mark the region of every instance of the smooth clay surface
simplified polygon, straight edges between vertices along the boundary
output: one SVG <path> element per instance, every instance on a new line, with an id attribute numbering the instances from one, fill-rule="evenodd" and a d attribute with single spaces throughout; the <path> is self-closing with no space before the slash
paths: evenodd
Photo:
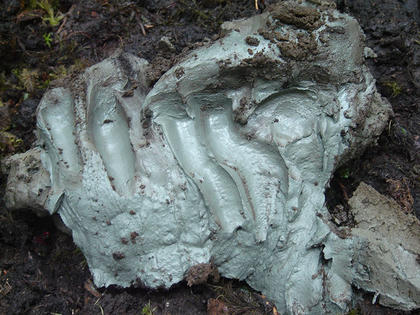
<path id="1" fill-rule="evenodd" d="M 118 54 L 90 68 L 68 86 L 51 90 L 46 93 L 38 109 L 38 128 L 42 163 L 50 175 L 51 182 L 45 207 L 51 213 L 58 212 L 67 226 L 72 230 L 74 240 L 84 253 L 97 286 L 142 284 L 153 288 L 170 286 L 182 280 L 195 265 L 213 263 L 222 276 L 244 280 L 275 302 L 280 312 L 313 314 L 347 310 L 352 299 L 352 284 L 357 272 L 353 270 L 352 257 L 359 243 L 350 236 L 343 237 L 328 219 L 328 212 L 324 205 L 324 190 L 336 166 L 357 154 L 381 133 L 390 112 L 390 105 L 376 93 L 375 83 L 363 60 L 363 34 L 356 20 L 325 5 L 318 7 L 313 1 L 301 4 L 286 0 L 264 13 L 246 20 L 225 23 L 223 38 L 192 52 L 171 69 L 152 87 L 147 82 L 148 62 L 131 55 Z"/>
<path id="2" fill-rule="evenodd" d="M 416 216 L 410 213 L 406 214 L 398 203 L 380 194 L 370 186 L 362 182 L 348 202 L 357 225 L 352 230 L 353 238 L 361 243 L 357 246 L 361 249 L 356 252 L 354 256 L 355 273 L 354 282 L 356 286 L 375 293 L 373 304 L 377 301 L 383 305 L 411 310 L 419 307 L 420 295 L 420 223 Z M 365 267 L 369 267 L 367 273 Z"/>

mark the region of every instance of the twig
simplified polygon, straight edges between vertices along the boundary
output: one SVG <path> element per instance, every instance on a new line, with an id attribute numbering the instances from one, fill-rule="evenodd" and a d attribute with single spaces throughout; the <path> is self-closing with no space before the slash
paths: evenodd
<path id="1" fill-rule="evenodd" d="M 146 36 L 146 32 L 142 22 L 138 23 L 140 24 L 141 29 L 144 36 Z"/>
<path id="2" fill-rule="evenodd" d="M 338 184 L 342 190 L 345 201 L 348 202 L 349 200 L 349 199 L 348 195 L 344 186 L 341 182 L 338 182 Z"/>
<path id="3" fill-rule="evenodd" d="M 89 35 L 85 32 L 80 31 L 77 31 L 73 32 L 69 34 L 66 37 L 65 35 L 65 39 L 66 39 L 72 36 L 77 35 L 83 35 L 88 38 L 91 39 L 91 36 Z"/>
<path id="4" fill-rule="evenodd" d="M 67 13 L 64 14 L 64 18 L 63 21 L 60 26 L 56 33 L 57 33 L 59 36 L 61 32 L 68 19 L 68 16 L 72 13 L 76 6 L 77 5 L 72 5 L 70 9 L 69 9 Z"/>

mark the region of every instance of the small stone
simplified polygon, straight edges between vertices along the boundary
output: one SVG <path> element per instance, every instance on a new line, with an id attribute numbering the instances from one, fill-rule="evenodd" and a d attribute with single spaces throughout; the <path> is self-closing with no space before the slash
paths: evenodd
<path id="1" fill-rule="evenodd" d="M 165 49 L 174 52 L 176 50 L 175 46 L 171 43 L 170 38 L 166 36 L 164 36 L 159 40 L 158 45 L 160 49 Z"/>

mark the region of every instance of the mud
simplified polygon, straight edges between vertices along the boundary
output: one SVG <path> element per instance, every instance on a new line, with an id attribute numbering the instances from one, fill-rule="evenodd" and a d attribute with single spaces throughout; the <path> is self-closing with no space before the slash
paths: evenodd
<path id="1" fill-rule="evenodd" d="M 187 51 L 221 36 L 220 25 L 223 21 L 255 15 L 254 1 L 208 0 L 204 1 L 182 0 L 133 1 L 128 3 L 117 1 L 49 1 L 55 3 L 54 13 L 62 12 L 65 16 L 55 28 L 42 20 L 45 14 L 40 8 L 30 7 L 29 1 L 2 0 L 0 14 L 0 102 L 2 115 L 10 118 L 10 123 L 1 126 L 0 144 L 6 148 L 0 154 L 5 155 L 23 151 L 31 147 L 34 140 L 34 111 L 43 93 L 54 80 L 61 80 L 107 57 L 119 48 L 145 58 L 155 66 L 155 73 L 150 79 L 153 83 Z M 218 308 L 220 314 L 227 308 L 230 313 L 274 314 L 272 305 L 243 284 L 222 279 L 217 283 L 211 282 L 190 287 L 183 283 L 168 291 L 152 291 L 140 288 L 124 290 L 118 288 L 94 289 L 89 281 L 91 277 L 83 257 L 74 245 L 71 237 L 56 229 L 52 218 L 40 219 L 28 211 L 6 211 L 2 199 L 6 177 L 0 174 L 0 314 L 44 314 L 53 312 L 64 314 L 112 314 L 138 314 L 149 308 L 155 314 L 204 314 Z M 419 3 L 415 0 L 336 0 L 337 8 L 356 17 L 366 33 L 366 42 L 377 56 L 368 60 L 369 66 L 376 79 L 379 90 L 391 103 L 395 114 L 376 146 L 367 149 L 363 156 L 344 165 L 336 172 L 327 195 L 327 203 L 337 225 L 353 225 L 347 202 L 360 182 L 364 181 L 380 192 L 392 198 L 420 217 L 420 121 L 419 104 L 420 70 Z M 361 314 L 404 314 L 372 304 L 372 295 L 361 292 L 364 299 L 356 306 Z M 316 15 L 309 12 L 302 19 L 296 15 L 285 16 L 279 11 L 279 19 L 288 20 L 310 29 L 317 23 Z M 5 132 L 22 141 L 18 144 L 6 136 Z M 52 40 L 49 47 L 47 38 L 50 32 Z M 264 0 L 267 6 L 277 1 Z"/>
<path id="2" fill-rule="evenodd" d="M 420 218 L 420 175 L 418 165 L 420 165 L 420 147 L 419 78 L 412 75 L 420 70 L 417 59 L 420 49 L 418 38 L 420 29 L 418 23 L 420 19 L 418 2 L 410 0 L 403 3 L 398 1 L 338 1 L 338 9 L 350 13 L 357 18 L 365 32 L 367 45 L 373 49 L 377 57 L 368 59 L 368 64 L 377 81 L 377 86 L 381 94 L 389 99 L 395 115 L 390 121 L 388 127 L 381 136 L 377 145 L 367 149 L 364 155 L 339 169 L 331 182 L 332 189 L 327 193 L 328 201 L 331 210 L 338 205 L 347 208 L 346 198 L 351 196 L 353 191 L 361 181 L 365 181 L 381 193 L 395 197 L 401 205 L 413 204 L 408 208 Z M 393 193 L 394 187 L 404 187 L 405 192 Z"/>

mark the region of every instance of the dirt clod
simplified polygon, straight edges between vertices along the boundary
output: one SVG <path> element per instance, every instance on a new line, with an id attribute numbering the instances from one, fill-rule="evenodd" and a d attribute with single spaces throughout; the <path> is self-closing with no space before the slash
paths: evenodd
<path id="1" fill-rule="evenodd" d="M 247 44 L 251 46 L 258 46 L 260 42 L 259 41 L 257 38 L 251 36 L 247 36 L 246 39 L 245 38 Z"/>
<path id="2" fill-rule="evenodd" d="M 188 270 L 186 278 L 188 286 L 191 286 L 199 284 L 206 283 L 210 276 L 215 282 L 218 282 L 220 278 L 217 268 L 211 263 L 204 263 L 202 264 L 198 264 L 194 266 L 193 266 Z"/>
<path id="3" fill-rule="evenodd" d="M 279 21 L 288 24 L 296 26 L 296 27 L 311 31 L 317 29 L 321 24 L 320 18 L 321 16 L 317 9 L 298 5 L 288 2 L 280 2 L 269 9 L 273 12 L 273 17 Z"/>

